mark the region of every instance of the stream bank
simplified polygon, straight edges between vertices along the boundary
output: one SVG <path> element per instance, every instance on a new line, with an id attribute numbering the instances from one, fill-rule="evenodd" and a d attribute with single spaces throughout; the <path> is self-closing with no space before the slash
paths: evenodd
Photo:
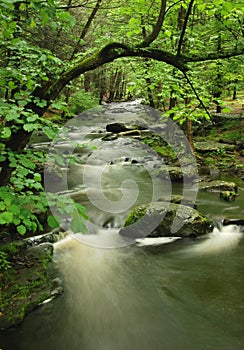
<path id="1" fill-rule="evenodd" d="M 0 251 L 2 255 L 2 263 L 0 267 L 0 277 L 1 281 L 0 288 L 0 330 L 21 324 L 27 314 L 43 304 L 52 300 L 63 292 L 62 283 L 56 276 L 57 274 L 52 263 L 53 251 L 53 244 L 48 242 L 48 238 L 42 237 L 43 243 L 29 239 L 8 243 L 2 246 Z"/>

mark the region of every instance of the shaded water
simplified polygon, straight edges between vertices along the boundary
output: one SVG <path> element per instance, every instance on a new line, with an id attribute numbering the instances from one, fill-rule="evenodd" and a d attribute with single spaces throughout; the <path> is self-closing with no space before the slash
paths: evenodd
<path id="1" fill-rule="evenodd" d="M 32 349 L 61 350 L 69 349 L 76 350 L 149 349 L 182 350 L 186 347 L 190 349 L 213 349 L 236 350 L 243 349 L 244 341 L 244 298 L 243 294 L 244 282 L 242 272 L 244 268 L 244 242 L 234 227 L 229 227 L 225 233 L 218 232 L 218 242 L 213 238 L 199 242 L 186 243 L 180 242 L 155 248 L 139 248 L 135 246 L 112 250 L 99 249 L 87 246 L 69 237 L 55 246 L 55 263 L 61 272 L 65 287 L 65 293 L 52 303 L 45 305 L 28 316 L 20 328 L 5 332 L 0 344 L 4 350 L 28 350 Z"/>
<path id="2" fill-rule="evenodd" d="M 244 266 L 244 245 L 243 234 L 235 225 L 219 229 L 215 228 L 208 237 L 196 240 L 180 240 L 170 244 L 153 247 L 149 246 L 141 247 L 132 245 L 118 249 L 100 249 L 87 245 L 69 237 L 55 245 L 54 262 L 64 283 L 64 294 L 51 303 L 47 304 L 28 315 L 20 327 L 0 333 L 0 347 L 4 350 L 115 350 L 184 350 L 187 346 L 187 350 L 241 350 L 244 346 L 244 280 L 243 276 Z M 131 167 L 115 160 L 119 158 L 114 156 L 115 163 L 113 168 L 105 168 L 103 182 L 111 201 L 121 198 L 121 192 L 116 190 L 124 177 L 135 179 L 139 189 L 143 188 L 137 201 L 152 200 L 151 180 L 140 166 Z M 126 214 L 126 210 L 115 215 L 112 222 L 106 211 L 94 209 L 83 192 L 84 187 L 80 180 L 83 169 L 82 165 L 77 165 L 71 172 L 69 190 L 79 190 L 78 200 L 86 205 L 95 223 L 102 225 L 96 234 L 103 237 L 108 233 L 111 241 L 118 236 L 118 228 Z M 198 201 L 199 209 L 219 219 L 227 216 L 226 211 L 232 214 L 227 217 L 241 217 L 243 213 L 243 192 L 235 202 L 228 204 L 221 202 L 215 194 L 199 194 Z M 169 184 L 155 183 L 155 197 L 167 193 Z M 130 158 L 135 156 L 134 142 L 127 145 Z M 91 164 L 103 164 L 100 156 Z M 89 191 L 97 192 L 93 180 Z M 176 193 L 182 193 L 181 186 L 173 189 Z"/>

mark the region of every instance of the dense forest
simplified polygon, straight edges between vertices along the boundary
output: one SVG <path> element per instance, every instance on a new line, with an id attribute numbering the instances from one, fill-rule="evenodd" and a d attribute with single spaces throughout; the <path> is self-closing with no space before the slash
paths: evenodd
<path id="1" fill-rule="evenodd" d="M 46 157 L 40 150 L 31 150 L 26 147 L 33 132 L 43 131 L 50 139 L 54 137 L 59 125 L 72 116 L 101 103 L 142 98 L 144 103 L 162 111 L 164 115 L 177 121 L 184 129 L 191 144 L 192 142 L 192 124 L 200 124 L 212 118 L 211 113 L 218 112 L 231 113 L 231 107 L 225 99 L 236 100 L 243 91 L 243 56 L 244 50 L 243 5 L 240 1 L 206 0 L 175 1 L 167 0 L 108 1 L 104 0 L 93 1 L 73 0 L 64 1 L 40 0 L 21 1 L 17 0 L 1 0 L 1 40 L 0 53 L 1 57 L 0 70 L 1 119 L 0 192 L 0 221 L 2 236 L 10 231 L 23 235 L 27 232 L 42 231 L 42 225 L 37 213 L 45 211 L 48 206 L 40 172 Z M 68 210 L 69 203 L 59 201 L 61 211 Z M 48 221 L 51 226 L 55 225 L 53 218 L 49 216 Z M 83 210 L 80 206 L 78 210 L 83 214 Z"/>
<path id="2" fill-rule="evenodd" d="M 220 187 L 225 190 L 216 198 L 221 204 L 238 198 L 238 185 L 243 189 L 244 167 L 242 162 L 244 141 L 243 136 L 244 84 L 243 74 L 244 62 L 244 3 L 240 0 L 19 0 L 0 0 L 0 278 L 1 282 L 0 303 L 0 331 L 22 322 L 25 315 L 43 302 L 61 294 L 63 290 L 59 280 L 49 276 L 48 267 L 52 259 L 54 239 L 48 241 L 42 240 L 46 233 L 56 234 L 60 238 L 62 217 L 69 217 L 72 232 L 85 232 L 88 219 L 86 208 L 73 197 L 48 192 L 44 185 L 44 175 L 48 165 L 47 149 L 65 124 L 84 111 L 102 106 L 108 109 L 117 103 L 133 104 L 132 100 L 150 110 L 157 111 L 159 128 L 165 122 L 177 126 L 178 136 L 183 134 L 190 158 L 200 172 L 206 167 L 210 176 L 201 183 L 202 187 L 220 186 L 212 181 L 216 173 L 219 181 L 221 171 L 228 173 L 228 182 L 223 181 Z M 153 149 L 155 158 L 160 164 L 156 170 L 160 172 L 162 164 L 172 165 L 169 178 L 182 186 L 184 176 L 180 163 L 170 147 L 157 135 L 151 134 L 147 137 L 142 137 L 143 130 L 151 132 L 150 128 L 133 128 L 128 130 L 122 125 L 124 129 L 115 132 L 110 139 L 98 134 L 99 140 L 106 141 L 135 136 L 127 142 L 140 142 L 140 147 Z M 207 202 L 210 210 L 202 215 L 193 202 L 182 206 L 187 214 L 180 217 L 183 226 L 184 220 L 188 221 L 187 233 L 178 238 L 195 238 L 199 235 L 212 233 L 215 222 L 213 217 L 208 217 L 208 212 L 217 210 L 212 199 Z M 62 177 L 60 169 L 74 165 L 75 158 L 54 153 L 50 155 L 57 166 L 57 176 Z M 152 208 L 134 207 L 123 227 L 132 225 Z M 87 269 L 81 266 L 81 277 L 77 272 L 77 286 L 84 290 L 82 277 L 90 274 L 102 280 L 95 270 L 90 273 Z M 228 213 L 233 221 L 226 221 L 227 225 L 231 223 L 243 224 L 242 212 L 237 205 L 232 213 L 239 211 L 237 218 Z M 183 196 L 176 194 L 171 202 L 176 218 Z M 119 165 L 118 178 L 125 163 L 136 167 L 139 161 L 123 155 L 123 165 Z M 215 266 L 210 266 L 206 274 L 205 269 L 211 259 L 205 260 L 204 274 L 222 275 Z M 39 138 L 48 144 L 46 150 L 41 147 L 32 147 L 32 139 Z M 178 302 L 181 298 L 165 287 L 166 294 Z M 173 218 L 171 207 L 170 219 L 165 230 L 169 233 Z M 72 268 L 86 255 L 84 250 L 75 261 Z M 238 262 L 234 268 L 235 273 L 230 273 L 235 284 L 236 280 Z M 88 305 L 92 299 L 93 291 L 88 288 Z M 111 214 L 102 227 L 110 227 Z M 221 289 L 222 285 L 214 290 L 213 301 Z M 206 286 L 199 284 L 199 296 Z M 41 237 L 36 246 L 33 242 L 37 235 Z M 182 286 L 188 285 L 190 280 L 187 276 Z M 112 199 L 117 189 L 112 188 L 110 194 Z M 155 199 L 155 210 L 162 210 Z M 196 265 L 190 261 L 188 271 Z M 125 272 L 121 269 L 112 279 Z M 195 311 L 190 303 L 191 316 Z M 201 273 L 197 270 L 192 280 Z M 232 292 L 231 301 L 242 297 L 234 297 Z M 95 283 L 91 289 L 99 290 Z M 108 310 L 112 303 L 109 296 Z M 114 165 L 113 159 L 109 159 L 110 165 Z M 129 286 L 127 276 L 124 285 Z M 75 327 L 80 326 L 76 318 Z M 224 283 L 228 280 L 223 273 Z M 229 256 L 229 266 L 233 262 Z M 229 320 L 235 319 L 231 313 Z M 161 270 L 154 273 L 160 276 Z M 134 143 L 131 152 L 133 158 Z M 150 153 L 146 161 L 152 158 Z M 72 260 L 71 254 L 66 260 Z M 145 185 L 142 177 L 141 186 Z M 193 225 L 196 232 L 192 234 Z M 99 264 L 98 271 L 103 270 Z M 97 260 L 100 265 L 100 254 Z"/>

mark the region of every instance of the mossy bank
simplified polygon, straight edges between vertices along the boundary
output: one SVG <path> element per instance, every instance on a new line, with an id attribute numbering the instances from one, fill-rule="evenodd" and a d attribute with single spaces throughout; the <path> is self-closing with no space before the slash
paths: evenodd
<path id="1" fill-rule="evenodd" d="M 30 248 L 25 241 L 17 241 L 9 243 L 0 247 L 0 278 L 1 282 L 0 289 L 0 329 L 2 330 L 20 324 L 27 313 L 38 307 L 45 301 L 62 293 L 62 288 L 58 280 L 54 275 L 54 271 L 52 268 L 52 263 L 53 247 L 51 243 L 45 243 Z"/>

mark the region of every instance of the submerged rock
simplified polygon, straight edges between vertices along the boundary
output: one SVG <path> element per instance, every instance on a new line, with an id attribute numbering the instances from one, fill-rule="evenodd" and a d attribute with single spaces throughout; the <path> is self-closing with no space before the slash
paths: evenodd
<path id="1" fill-rule="evenodd" d="M 232 191 L 221 191 L 220 194 L 220 199 L 222 199 L 228 202 L 234 201 L 237 195 L 236 192 Z"/>
<path id="2" fill-rule="evenodd" d="M 199 190 L 207 191 L 209 192 L 213 192 L 228 191 L 236 193 L 238 192 L 238 187 L 234 182 L 230 182 L 219 180 L 213 180 L 215 181 L 204 182 L 200 182 L 199 185 Z"/>
<path id="3" fill-rule="evenodd" d="M 164 202 L 154 202 L 152 203 L 138 206 L 134 208 L 125 220 L 124 226 L 120 231 L 120 235 L 131 238 L 154 237 L 195 237 L 206 234 L 211 232 L 213 228 L 213 221 L 196 210 L 191 208 L 191 207 L 179 204 Z"/>

